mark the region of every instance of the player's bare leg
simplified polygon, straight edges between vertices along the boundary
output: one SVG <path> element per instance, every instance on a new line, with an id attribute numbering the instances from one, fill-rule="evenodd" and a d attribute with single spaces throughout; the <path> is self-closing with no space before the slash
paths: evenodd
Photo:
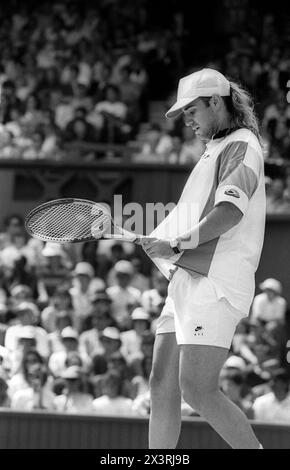
<path id="1" fill-rule="evenodd" d="M 151 395 L 151 409 L 149 425 L 149 448 L 152 449 L 172 449 L 176 448 L 180 432 L 181 422 L 181 394 L 179 386 L 179 351 L 177 346 L 175 333 L 166 333 L 156 335 L 154 347 L 152 370 L 150 379 Z"/>
<path id="2" fill-rule="evenodd" d="M 184 400 L 198 412 L 223 438 L 233 449 L 259 449 L 259 443 L 244 413 L 220 391 L 218 383 L 220 371 L 227 357 L 228 353 L 228 349 L 211 346 L 199 345 L 182 345 L 180 348 L 180 384 Z"/>

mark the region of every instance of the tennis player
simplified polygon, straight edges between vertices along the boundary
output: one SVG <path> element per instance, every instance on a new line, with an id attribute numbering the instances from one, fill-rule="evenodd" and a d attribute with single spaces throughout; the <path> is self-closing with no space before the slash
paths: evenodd
<path id="1" fill-rule="evenodd" d="M 176 216 L 168 216 L 167 237 L 157 228 L 150 236 L 142 240 L 142 247 L 169 279 L 168 294 L 164 308 L 158 320 L 151 378 L 151 411 L 149 431 L 149 448 L 175 448 L 179 438 L 181 422 L 181 397 L 208 422 L 233 449 L 262 449 L 244 413 L 220 391 L 218 384 L 220 371 L 227 357 L 236 326 L 241 319 L 248 316 L 255 289 L 255 272 L 258 266 L 264 238 L 265 212 L 264 166 L 258 124 L 253 109 L 252 99 L 246 91 L 214 69 L 203 69 L 182 78 L 179 83 L 176 103 L 166 113 L 167 118 L 174 118 L 182 114 L 185 122 L 206 145 L 206 150 L 188 179 L 179 202 L 198 205 L 200 217 L 182 233 L 172 237 L 177 223 Z"/>

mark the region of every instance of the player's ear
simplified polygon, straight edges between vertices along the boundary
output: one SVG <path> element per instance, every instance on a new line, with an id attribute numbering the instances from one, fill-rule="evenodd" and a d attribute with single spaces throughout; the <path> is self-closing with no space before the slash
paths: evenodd
<path id="1" fill-rule="evenodd" d="M 216 110 L 219 110 L 221 108 L 222 104 L 222 100 L 221 96 L 220 96 L 216 94 L 212 95 L 210 103 L 212 107 Z"/>

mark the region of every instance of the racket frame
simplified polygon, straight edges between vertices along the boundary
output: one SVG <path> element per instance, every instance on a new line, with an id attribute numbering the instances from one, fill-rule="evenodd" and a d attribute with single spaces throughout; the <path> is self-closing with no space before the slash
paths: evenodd
<path id="1" fill-rule="evenodd" d="M 42 210 L 50 207 L 59 205 L 77 203 L 82 203 L 90 205 L 92 207 L 100 207 L 108 216 L 113 227 L 120 231 L 120 235 L 112 234 L 108 234 L 104 233 L 101 237 L 97 238 L 92 236 L 84 238 L 76 238 L 72 240 L 66 241 L 58 241 L 55 243 L 78 243 L 83 242 L 94 241 L 104 239 L 113 239 L 122 241 L 126 241 L 134 243 L 139 243 L 141 235 L 137 235 L 124 229 L 116 224 L 114 222 L 109 212 L 101 203 L 97 203 L 93 201 L 85 199 L 77 198 L 59 198 L 61 199 L 52 200 L 41 204 L 36 207 L 29 212 L 25 218 L 24 225 L 26 230 L 29 235 L 35 238 L 39 239 L 43 241 L 52 241 L 45 237 L 46 236 L 41 237 L 34 233 L 29 227 L 29 223 L 33 216 Z"/>

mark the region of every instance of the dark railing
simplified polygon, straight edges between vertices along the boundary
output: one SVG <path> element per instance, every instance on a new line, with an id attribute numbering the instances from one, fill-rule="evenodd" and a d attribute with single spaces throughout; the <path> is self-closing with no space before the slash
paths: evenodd
<path id="1" fill-rule="evenodd" d="M 6 411 L 3 408 L 0 412 L 0 449 L 144 449 L 148 448 L 148 420 L 141 418 L 128 418 L 59 414 L 54 413 Z M 183 449 L 220 449 L 229 448 L 226 444 L 209 425 L 199 418 L 184 418 L 178 448 Z M 255 432 L 266 449 L 283 449 L 290 448 L 290 425 L 252 422 Z"/>

